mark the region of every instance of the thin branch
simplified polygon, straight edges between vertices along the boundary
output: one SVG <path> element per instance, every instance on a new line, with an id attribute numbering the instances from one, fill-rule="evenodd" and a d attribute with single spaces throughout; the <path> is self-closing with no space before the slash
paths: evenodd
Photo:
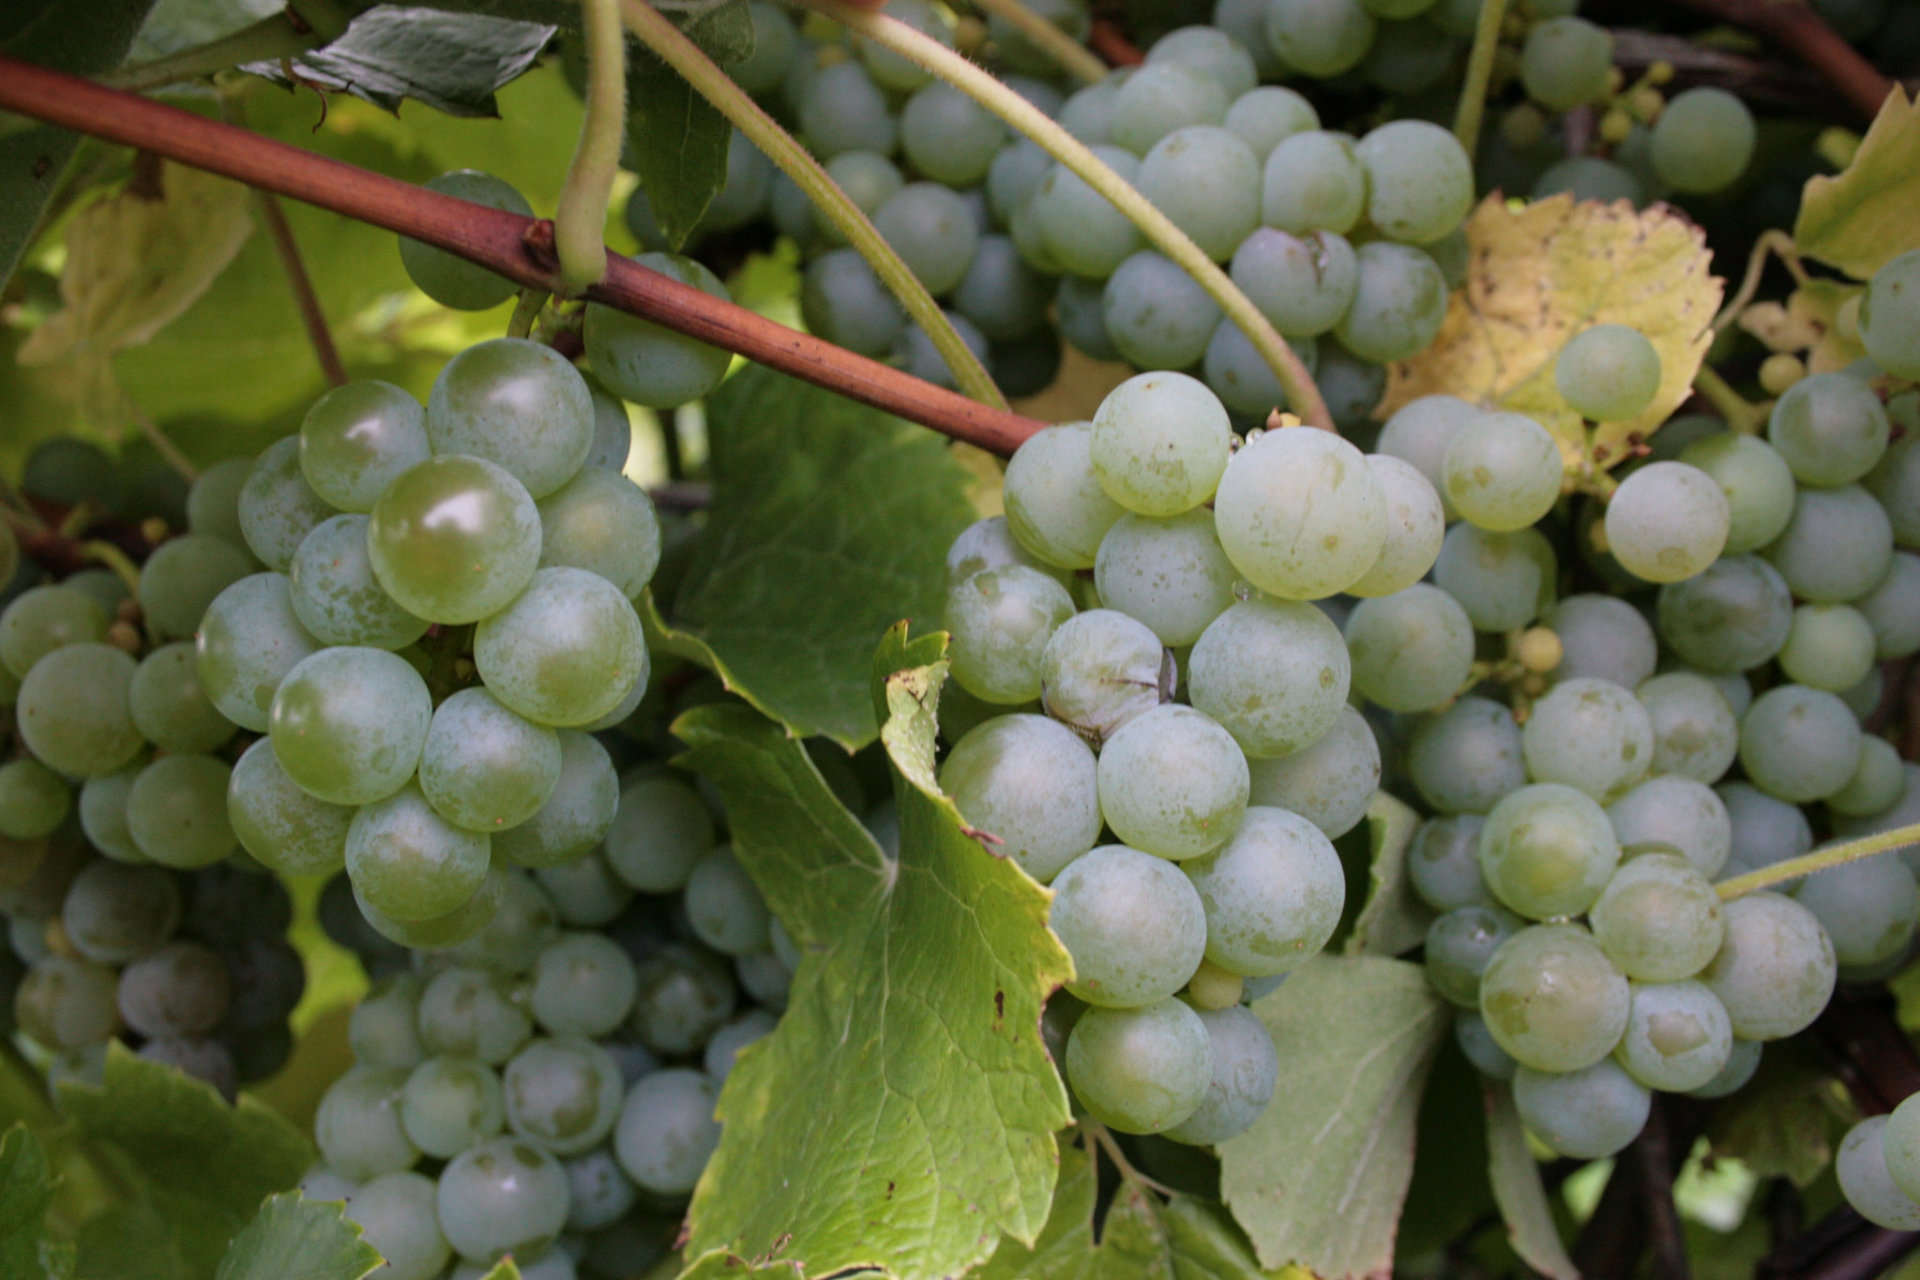
<path id="1" fill-rule="evenodd" d="M 1500 37 L 1506 10 L 1506 0 L 1482 0 L 1455 118 L 1454 133 L 1469 156 L 1476 155 L 1488 88 L 1500 43 Z"/>
<path id="2" fill-rule="evenodd" d="M 1005 20 L 1070 74 L 1085 83 L 1094 83 L 1105 77 L 1109 69 L 1101 59 L 1054 24 L 1019 0 L 973 0 L 978 7 Z"/>
<path id="3" fill-rule="evenodd" d="M 1806 112 L 1851 114 L 1850 106 L 1821 78 L 1801 65 L 1773 58 L 1761 58 L 1711 46 L 1683 36 L 1613 27 L 1614 61 L 1631 81 L 1657 64 L 1664 64 L 1675 71 L 1668 91 L 1701 86 L 1723 88 L 1752 103 L 1763 103 Z"/>
<path id="4" fill-rule="evenodd" d="M 1123 1178 L 1150 1189 L 1170 1199 L 1179 1194 L 1136 1168 L 1119 1146 L 1117 1141 L 1104 1124 L 1089 1115 L 1078 1121 L 1082 1128 L 1094 1138 L 1098 1146 L 1114 1164 Z"/>
<path id="5" fill-rule="evenodd" d="M 1766 423 L 1766 414 L 1743 397 L 1715 371 L 1703 364 L 1696 373 L 1693 384 L 1694 390 L 1709 402 L 1726 420 L 1730 429 L 1743 434 L 1756 434 Z"/>
<path id="6" fill-rule="evenodd" d="M 626 127 L 626 51 L 618 0 L 582 0 L 588 63 L 588 78 L 580 136 L 557 202 L 554 226 L 563 282 L 570 294 L 602 279 L 607 271 L 607 254 L 604 238 L 610 201 Z"/>
<path id="7" fill-rule="evenodd" d="M 843 0 L 803 0 L 805 7 L 833 18 L 849 29 L 902 56 L 954 86 L 1043 148 L 1126 215 L 1159 252 L 1184 269 L 1239 327 L 1272 370 L 1288 398 L 1289 407 L 1307 423 L 1333 431 L 1332 417 L 1308 370 L 1270 322 L 1191 238 L 1089 149 L 1042 112 L 971 61 L 897 19 L 857 9 Z"/>
<path id="8" fill-rule="evenodd" d="M 431 244 L 522 285 L 553 291 L 559 287 L 550 224 L 467 202 L 153 101 L 0 55 L 0 107 L 254 185 Z M 1004 456 L 1046 424 L 980 403 L 793 330 L 614 255 L 607 279 L 586 292 L 590 299 L 657 323 Z"/>
<path id="9" fill-rule="evenodd" d="M 1671 1149 L 1664 1098 L 1656 1093 L 1645 1127 L 1633 1146 L 1633 1158 L 1639 1162 L 1645 1194 L 1652 1267 L 1655 1280 L 1691 1280 L 1684 1233 L 1674 1199 L 1673 1153 Z"/>
<path id="10" fill-rule="evenodd" d="M 965 395 L 996 409 L 1006 410 L 1006 401 L 983 365 L 924 286 L 853 201 L 827 174 L 826 168 L 687 37 L 643 0 L 620 0 L 628 29 L 683 77 L 788 176 L 847 239 L 931 341 Z"/>
<path id="11" fill-rule="evenodd" d="M 1920 824 L 1914 824 L 1848 841 L 1780 862 L 1718 883 L 1715 887 L 1721 899 L 1727 901 L 1808 875 L 1888 852 L 1920 844 Z"/>
<path id="12" fill-rule="evenodd" d="M 1777 254 L 1798 285 L 1805 286 L 1809 279 L 1791 237 L 1786 232 L 1777 229 L 1767 231 L 1758 237 L 1751 251 L 1742 283 L 1734 296 L 1725 305 L 1711 326 L 1716 334 L 1723 332 L 1736 321 L 1758 291 L 1768 259 Z"/>
<path id="13" fill-rule="evenodd" d="M 1758 34 L 1804 62 L 1837 90 L 1867 120 L 1875 118 L 1894 84 L 1833 30 L 1806 0 L 1681 0 L 1688 7 Z"/>
<path id="14" fill-rule="evenodd" d="M 1137 66 L 1144 62 L 1145 56 L 1142 50 L 1130 40 L 1126 34 L 1110 20 L 1096 18 L 1092 23 L 1088 39 L 1089 47 L 1106 62 L 1114 67 Z"/>

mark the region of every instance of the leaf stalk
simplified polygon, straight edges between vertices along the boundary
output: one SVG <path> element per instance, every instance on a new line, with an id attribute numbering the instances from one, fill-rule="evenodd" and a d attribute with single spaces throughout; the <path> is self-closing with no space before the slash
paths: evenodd
<path id="1" fill-rule="evenodd" d="M 1888 852 L 1920 844 L 1920 824 L 1914 824 L 1848 841 L 1777 863 L 1718 883 L 1715 887 L 1721 899 L 1727 901 L 1808 875 Z"/>

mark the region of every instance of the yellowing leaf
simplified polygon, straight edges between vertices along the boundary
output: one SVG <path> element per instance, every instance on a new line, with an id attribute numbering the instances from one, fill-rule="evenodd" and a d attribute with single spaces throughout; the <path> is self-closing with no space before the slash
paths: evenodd
<path id="1" fill-rule="evenodd" d="M 1809 373 L 1823 373 L 1843 370 L 1866 355 L 1865 349 L 1858 340 L 1844 337 L 1837 322 L 1838 311 L 1845 302 L 1863 292 L 1863 288 L 1832 280 L 1812 279 L 1790 296 L 1788 304 L 1790 314 L 1803 315 L 1820 328 L 1820 337 L 1808 350 L 1806 361 Z"/>
<path id="2" fill-rule="evenodd" d="M 1801 251 L 1863 280 L 1892 258 L 1920 246 L 1920 100 L 1910 100 L 1896 84 L 1847 167 L 1835 177 L 1817 176 L 1806 182 L 1793 238 Z"/>
<path id="3" fill-rule="evenodd" d="M 1724 283 L 1709 273 L 1710 256 L 1700 230 L 1665 205 L 1637 212 L 1627 203 L 1578 202 L 1563 194 L 1513 209 L 1497 194 L 1482 202 L 1465 224 L 1471 264 L 1466 284 L 1452 295 L 1440 335 L 1425 352 L 1391 367 L 1387 395 L 1377 411 L 1381 416 L 1422 395 L 1442 393 L 1531 415 L 1555 433 L 1569 466 L 1583 465 L 1590 447 L 1599 466 L 1617 464 L 1629 435 L 1649 435 L 1685 400 L 1711 341 L 1710 325 L 1721 302 Z M 1591 326 L 1607 323 L 1630 325 L 1651 339 L 1662 360 L 1662 382 L 1651 404 L 1638 417 L 1589 430 L 1554 387 L 1554 362 L 1568 341 Z"/>

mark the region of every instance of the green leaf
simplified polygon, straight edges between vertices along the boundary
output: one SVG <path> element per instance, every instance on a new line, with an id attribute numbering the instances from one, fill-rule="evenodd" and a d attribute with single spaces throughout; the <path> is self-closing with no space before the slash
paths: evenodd
<path id="1" fill-rule="evenodd" d="M 726 806 L 736 852 L 804 953 L 779 1030 L 738 1063 L 718 1103 L 724 1135 L 690 1206 L 688 1251 L 797 1262 L 808 1277 L 868 1265 L 908 1280 L 954 1276 L 989 1256 L 1003 1234 L 1031 1242 L 1046 1220 L 1057 1167 L 1053 1132 L 1069 1121 L 1065 1092 L 1039 1037 L 1041 1002 L 1071 972 L 1066 953 L 1045 926 L 1048 892 L 965 835 L 953 803 L 930 786 L 943 636 L 907 643 L 903 625 L 888 633 L 876 670 L 892 713 L 883 736 L 895 768 L 902 841 L 897 859 L 886 855 L 826 786 L 799 743 L 745 706 L 718 704 L 687 712 L 673 729 L 690 747 L 682 761 L 717 784 Z"/>
<path id="2" fill-rule="evenodd" d="M 1367 812 L 1370 855 L 1368 897 L 1345 944 L 1348 954 L 1399 955 L 1420 944 L 1435 913 L 1413 892 L 1405 858 L 1421 819 L 1417 812 L 1384 790 L 1378 791 Z"/>
<path id="3" fill-rule="evenodd" d="M 1760 1178 L 1783 1176 L 1802 1188 L 1809 1186 L 1831 1162 L 1838 1139 L 1846 1125 L 1850 1103 L 1825 1062 L 1799 1038 L 1769 1043 L 1753 1081 L 1717 1106 L 1707 1127 L 1714 1154 L 1740 1159 Z"/>
<path id="4" fill-rule="evenodd" d="M 1845 170 L 1835 176 L 1816 176 L 1806 182 L 1793 236 L 1800 251 L 1838 268 L 1865 281 L 1884 263 L 1920 245 L 1920 99 L 1913 100 L 1896 84 Z"/>
<path id="5" fill-rule="evenodd" d="M 122 1154 L 125 1174 L 170 1228 L 191 1274 L 209 1274 L 224 1255 L 228 1241 L 250 1221 L 264 1196 L 293 1187 L 316 1154 L 311 1143 L 280 1116 L 246 1094 L 231 1108 L 208 1086 L 171 1068 L 142 1059 L 116 1044 L 109 1049 L 102 1088 L 62 1082 L 60 1104 L 91 1142 Z"/>
<path id="6" fill-rule="evenodd" d="M 796 1263 L 788 1261 L 755 1261 L 742 1258 L 725 1250 L 712 1250 L 695 1259 L 680 1273 L 679 1280 L 749 1280 L 753 1277 L 775 1277 L 779 1280 L 803 1280 L 805 1270 Z"/>
<path id="7" fill-rule="evenodd" d="M 1444 1036 L 1422 1096 L 1416 1134 L 1415 1163 L 1396 1237 L 1396 1256 L 1402 1267 L 1453 1245 L 1472 1233 L 1478 1221 L 1494 1212 L 1496 1206 L 1487 1174 L 1488 1160 L 1482 1092 L 1483 1077 L 1465 1058 L 1452 1035 Z"/>
<path id="8" fill-rule="evenodd" d="M 0 10 L 0 53 L 77 75 L 93 76 L 106 72 L 121 63 L 154 0 L 29 0 Z M 49 126 L 37 125 L 0 137 L 0 287 L 9 281 L 80 140 L 76 134 Z"/>
<path id="9" fill-rule="evenodd" d="M 377 1250 L 363 1239 L 360 1226 L 345 1219 L 340 1203 L 307 1201 L 297 1191 L 272 1195 L 263 1203 L 250 1223 L 232 1240 L 216 1275 L 216 1280 L 360 1280 L 385 1264 Z"/>
<path id="10" fill-rule="evenodd" d="M 133 64 L 209 43 L 239 31 L 283 9 L 283 4 L 272 0 L 157 0 L 128 52 L 127 61 Z"/>
<path id="11" fill-rule="evenodd" d="M 1431 990 L 1419 965 L 1373 956 L 1321 955 L 1295 971 L 1286 983 L 1253 1006 L 1276 1040 L 1282 1086 L 1253 1128 L 1221 1145 L 1223 1198 L 1254 1243 L 1260 1262 L 1270 1267 L 1297 1262 L 1325 1280 L 1388 1275 L 1391 1271 L 1395 1230 L 1412 1171 L 1416 1120 L 1427 1072 L 1450 1021 L 1449 1007 Z"/>
<path id="12" fill-rule="evenodd" d="M 1538 1166 L 1532 1154 L 1509 1088 L 1505 1083 L 1488 1083 L 1484 1089 L 1489 1180 L 1513 1249 L 1527 1265 L 1549 1280 L 1579 1280 L 1579 1274 L 1566 1250 L 1555 1224 Z"/>
<path id="13" fill-rule="evenodd" d="M 891 626 L 903 617 L 924 625 L 942 613 L 945 549 L 974 516 L 965 498 L 968 476 L 937 435 L 829 392 L 750 365 L 722 386 L 708 407 L 715 495 L 708 522 L 676 597 L 666 647 L 710 665 L 729 687 L 797 735 L 826 735 L 851 749 L 873 740 L 878 726 L 868 693 L 872 650 Z"/>
<path id="14" fill-rule="evenodd" d="M 452 116 L 497 116 L 494 92 L 527 71 L 555 33 L 555 26 L 484 16 L 381 4 L 356 16 L 343 35 L 325 46 L 292 59 L 292 72 L 279 60 L 247 64 L 241 69 L 284 85 L 310 85 L 351 94 L 393 112 L 408 97 Z"/>
<path id="15" fill-rule="evenodd" d="M 727 154 L 732 132 L 731 123 L 675 70 L 649 51 L 634 49 L 630 56 L 626 161 L 637 173 L 655 223 L 674 250 L 682 251 L 711 202 L 725 183 Z"/>
<path id="16" fill-rule="evenodd" d="M 52 1172 L 40 1140 L 22 1124 L 15 1124 L 0 1141 L 0 1274 L 12 1280 L 65 1280 L 73 1274 L 74 1254 L 72 1246 L 46 1239 L 46 1212 L 53 1198 Z"/>

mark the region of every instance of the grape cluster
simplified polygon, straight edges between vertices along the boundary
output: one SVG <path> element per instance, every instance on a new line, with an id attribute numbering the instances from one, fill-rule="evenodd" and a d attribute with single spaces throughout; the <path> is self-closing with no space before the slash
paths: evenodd
<path id="1" fill-rule="evenodd" d="M 774 1029 L 798 954 L 726 844 L 717 812 L 689 780 L 657 763 L 641 761 L 620 776 L 618 816 L 591 852 L 567 864 L 502 873 L 499 908 L 477 934 L 453 947 L 409 950 L 366 925 L 344 874 L 322 894 L 322 924 L 382 979 L 353 1012 L 349 1035 L 356 1063 L 323 1097 L 314 1126 L 322 1161 L 301 1183 L 309 1198 L 342 1200 L 398 1280 L 431 1280 L 455 1257 L 454 1277 L 481 1276 L 500 1256 L 513 1255 L 523 1275 L 544 1280 L 640 1275 L 671 1246 L 678 1216 L 720 1137 L 714 1102 L 738 1052 Z"/>

